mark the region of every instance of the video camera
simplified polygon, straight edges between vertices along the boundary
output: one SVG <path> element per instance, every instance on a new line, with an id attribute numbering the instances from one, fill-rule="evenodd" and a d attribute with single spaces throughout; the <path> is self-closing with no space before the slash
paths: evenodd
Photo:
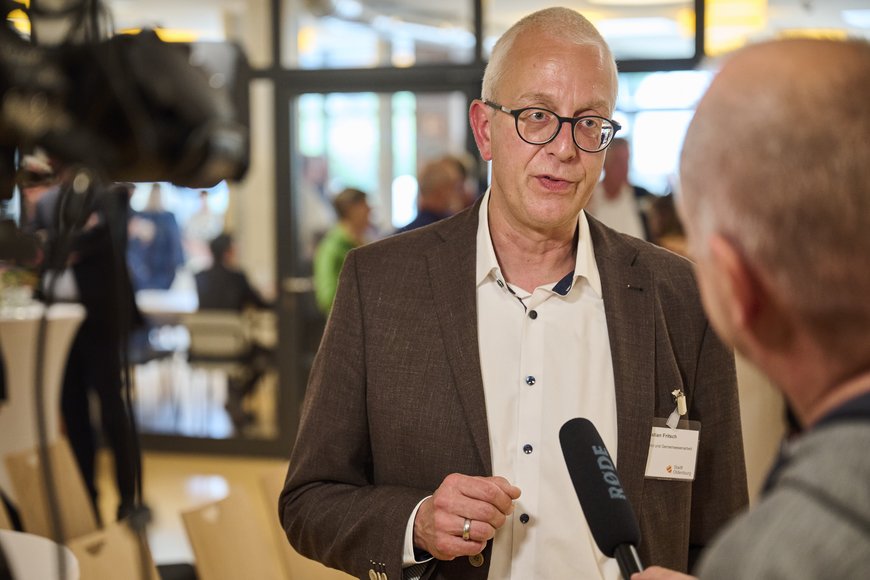
<path id="1" fill-rule="evenodd" d="M 164 181 L 192 188 L 208 188 L 225 179 L 238 180 L 244 175 L 249 163 L 249 139 L 247 127 L 247 82 L 250 70 L 241 48 L 229 43 L 164 43 L 152 30 L 100 40 L 42 46 L 25 39 L 11 26 L 6 16 L 13 10 L 21 10 L 24 5 L 8 0 L 0 0 L 5 23 L 0 26 L 0 199 L 11 199 L 20 154 L 38 146 L 57 162 L 84 166 L 101 174 L 107 181 Z M 82 8 L 95 2 L 79 2 Z"/>

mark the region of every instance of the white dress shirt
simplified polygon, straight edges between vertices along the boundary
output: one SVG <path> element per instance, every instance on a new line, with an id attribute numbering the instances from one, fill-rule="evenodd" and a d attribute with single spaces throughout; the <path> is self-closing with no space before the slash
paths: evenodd
<path id="1" fill-rule="evenodd" d="M 479 345 L 494 475 L 501 475 L 522 490 L 513 514 L 494 537 L 489 580 L 567 579 L 619 578 L 617 562 L 604 556 L 595 546 L 564 463 L 558 433 L 564 422 L 576 417 L 587 417 L 596 426 L 615 461 L 617 457 L 617 432 L 614 376 L 600 280 L 585 213 L 578 216 L 578 239 L 574 271 L 563 278 L 529 292 L 507 285 L 497 261 L 488 226 L 489 191 L 481 206 L 477 239 L 477 290 Z"/>
<path id="2" fill-rule="evenodd" d="M 497 580 L 619 579 L 617 562 L 604 556 L 595 546 L 565 465 L 558 436 L 560 427 L 571 418 L 586 417 L 596 426 L 613 459 L 617 460 L 617 431 L 614 375 L 600 281 L 585 213 L 578 216 L 578 241 L 574 271 L 529 293 L 506 282 L 495 255 L 488 223 L 489 190 L 481 203 L 476 248 L 476 268 L 479 345 L 494 475 L 503 476 L 522 490 L 513 514 L 495 535 L 488 579 Z M 419 504 L 407 524 L 404 560 L 406 566 L 415 562 L 412 544 L 413 524 Z"/>

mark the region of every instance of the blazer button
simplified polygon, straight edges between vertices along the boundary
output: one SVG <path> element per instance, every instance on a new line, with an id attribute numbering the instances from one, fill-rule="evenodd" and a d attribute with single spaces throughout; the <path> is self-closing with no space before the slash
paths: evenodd
<path id="1" fill-rule="evenodd" d="M 474 567 L 481 567 L 484 563 L 485 559 L 481 552 L 477 554 L 469 556 L 468 559 L 470 564 Z"/>

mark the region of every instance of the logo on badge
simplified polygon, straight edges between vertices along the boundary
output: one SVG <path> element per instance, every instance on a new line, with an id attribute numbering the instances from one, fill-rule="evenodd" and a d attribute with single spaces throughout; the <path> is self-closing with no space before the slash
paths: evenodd
<path id="1" fill-rule="evenodd" d="M 668 473 L 672 473 L 673 469 L 672 465 L 668 465 L 666 466 L 666 470 Z"/>

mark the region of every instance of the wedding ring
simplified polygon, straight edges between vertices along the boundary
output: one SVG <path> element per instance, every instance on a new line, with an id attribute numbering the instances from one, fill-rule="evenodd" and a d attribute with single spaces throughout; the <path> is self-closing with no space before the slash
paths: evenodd
<path id="1" fill-rule="evenodd" d="M 472 520 L 465 518 L 462 531 L 462 539 L 466 541 L 470 540 L 470 532 L 471 528 Z"/>

